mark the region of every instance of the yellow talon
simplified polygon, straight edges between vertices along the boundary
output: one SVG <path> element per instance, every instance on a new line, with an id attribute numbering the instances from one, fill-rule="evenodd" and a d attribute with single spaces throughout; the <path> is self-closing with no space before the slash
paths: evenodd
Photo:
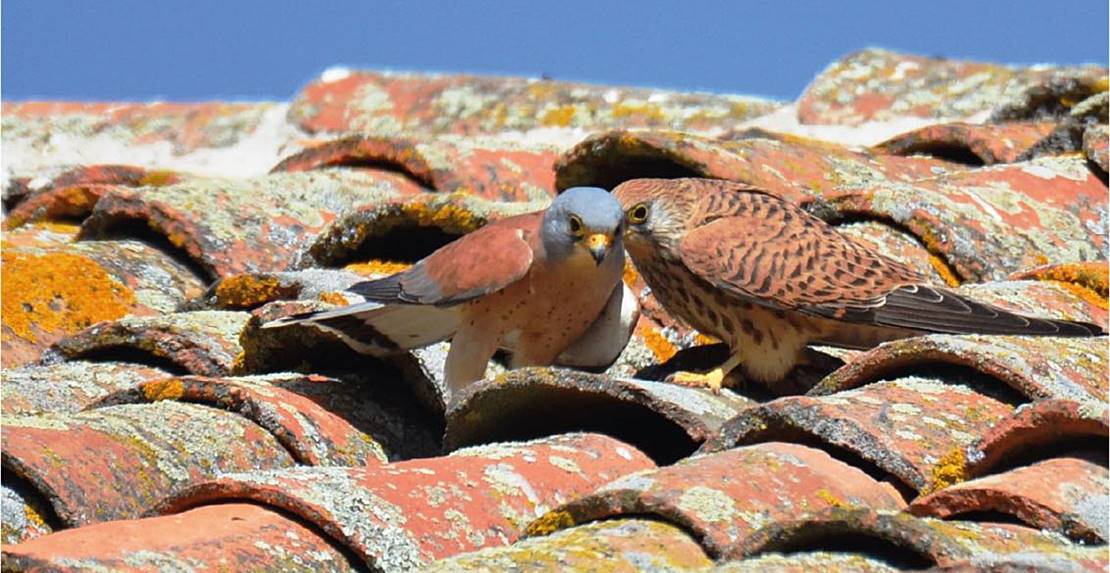
<path id="1" fill-rule="evenodd" d="M 710 389 L 715 394 L 719 394 L 721 389 L 725 374 L 722 368 L 716 368 L 706 373 L 698 373 L 682 371 L 674 373 L 670 380 L 673 383 L 685 386 L 694 387 L 702 387 Z"/>

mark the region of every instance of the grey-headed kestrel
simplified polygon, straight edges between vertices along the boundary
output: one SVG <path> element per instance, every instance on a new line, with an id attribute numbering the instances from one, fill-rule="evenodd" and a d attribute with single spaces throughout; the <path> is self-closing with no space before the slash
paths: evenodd
<path id="1" fill-rule="evenodd" d="M 402 272 L 381 279 L 353 284 L 348 290 L 367 301 L 337 309 L 291 316 L 265 324 L 264 328 L 306 323 L 336 334 L 351 348 L 366 355 L 383 356 L 451 339 L 445 366 L 446 383 L 453 393 L 484 376 L 488 360 L 501 348 L 511 353 L 510 368 L 558 363 L 569 366 L 604 368 L 613 362 L 627 343 L 638 312 L 634 298 L 621 281 L 624 262 L 622 239 L 623 213 L 615 199 L 602 188 L 579 187 L 566 190 L 544 210 L 495 221 L 444 246 Z"/>
<path id="2" fill-rule="evenodd" d="M 1097 325 L 1019 315 L 933 285 L 910 268 L 862 246 L 795 205 L 743 184 L 709 179 L 641 179 L 624 182 L 612 191 L 626 212 L 625 244 L 631 259 L 663 306 L 690 326 L 727 344 L 731 355 L 721 367 L 702 374 L 679 372 L 673 381 L 719 389 L 724 377 L 738 367 L 750 379 L 771 386 L 785 377 L 802 360 L 807 343 L 863 349 L 891 340 L 930 333 L 968 333 L 1063 336 L 1093 336 L 1105 333 Z"/>

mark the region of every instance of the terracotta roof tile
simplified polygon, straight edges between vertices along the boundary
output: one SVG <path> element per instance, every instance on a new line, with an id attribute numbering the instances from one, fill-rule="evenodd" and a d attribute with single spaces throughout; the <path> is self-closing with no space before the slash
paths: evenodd
<path id="1" fill-rule="evenodd" d="M 969 118 L 978 114 L 990 114 L 1000 120 L 1032 119 L 1066 109 L 1062 99 L 1077 101 L 1099 90 L 1097 82 L 1107 74 L 1106 69 L 1092 66 L 1079 68 L 1012 68 L 998 65 L 905 55 L 878 49 L 868 49 L 850 55 L 832 64 L 813 81 L 798 100 L 798 117 L 804 123 L 856 125 L 868 121 L 880 121 L 908 117 L 937 118 Z"/>
<path id="2" fill-rule="evenodd" d="M 226 375 L 232 371 L 234 361 L 242 350 L 238 343 L 239 334 L 249 317 L 246 312 L 214 311 L 195 311 L 145 317 L 126 317 L 113 322 L 103 322 L 57 342 L 46 354 L 45 361 L 108 356 L 120 353 L 128 357 L 136 356 L 138 360 L 169 368 L 177 373 L 187 373 L 210 376 Z"/>
<path id="3" fill-rule="evenodd" d="M 464 554 L 432 563 L 422 570 L 430 572 L 495 571 L 541 572 L 558 570 L 569 571 L 586 571 L 601 570 L 628 573 L 640 571 L 703 571 L 713 564 L 699 546 L 683 530 L 658 521 L 630 518 L 609 520 L 575 527 L 538 538 L 526 538 L 507 547 L 497 547 Z"/>
<path id="4" fill-rule="evenodd" d="M 1015 162 L 1029 148 L 1051 132 L 1056 127 L 1054 122 L 1018 122 L 995 125 L 986 125 L 956 122 L 952 123 L 931 125 L 903 134 L 872 147 L 875 152 L 906 156 L 913 155 L 924 155 L 972 165 L 984 165 Z"/>
<path id="5" fill-rule="evenodd" d="M 856 539 L 855 547 L 864 544 L 864 552 L 886 554 L 888 561 L 905 568 L 922 569 L 932 566 L 985 565 L 994 562 L 1026 562 L 1034 566 L 1068 562 L 1084 564 L 1085 569 L 1092 570 L 1105 556 L 1105 547 L 1093 552 L 1080 545 L 1071 543 L 1061 536 L 1017 525 L 944 521 L 914 517 L 905 513 L 859 509 L 833 509 L 770 525 L 731 548 L 729 556 L 735 558 L 756 556 L 771 552 L 800 552 L 812 548 L 826 548 L 840 540 Z"/>
<path id="6" fill-rule="evenodd" d="M 1099 166 L 1102 170 L 1104 180 L 1110 169 L 1110 133 L 1106 125 L 1095 125 L 1086 130 L 1083 137 L 1083 148 L 1088 158 Z"/>
<path id="7" fill-rule="evenodd" d="M 190 483 L 210 478 L 222 472 L 293 466 L 294 458 L 272 435 L 242 416 L 193 404 L 166 401 L 143 405 L 121 405 L 72 414 L 50 414 L 34 417 L 5 417 L 3 424 L 3 469 L 30 482 L 67 528 L 95 522 L 138 517 L 160 500 Z"/>
<path id="8" fill-rule="evenodd" d="M 148 185 L 157 186 L 174 183 L 180 180 L 181 176 L 171 171 L 147 169 L 135 166 L 111 164 L 53 168 L 34 177 L 13 177 L 5 186 L 4 206 L 11 211 L 5 224 L 11 227 L 17 226 L 25 222 L 46 219 L 83 218 L 90 212 L 94 203 L 114 186 L 135 187 Z"/>
<path id="9" fill-rule="evenodd" d="M 17 368 L 5 368 L 0 374 L 0 396 L 0 409 L 4 416 L 44 413 L 75 413 L 115 391 L 134 388 L 144 381 L 169 376 L 166 371 L 151 366 L 122 362 L 97 362 L 74 361 L 47 365 L 28 365 Z"/>
<path id="10" fill-rule="evenodd" d="M 296 462 L 307 465 L 336 465 L 355 466 L 387 461 L 381 445 L 370 436 L 361 432 L 344 419 L 308 397 L 282 387 L 289 386 L 301 388 L 313 384 L 326 385 L 334 389 L 342 382 L 323 377 L 285 375 L 271 377 L 211 378 L 188 376 L 148 380 L 134 387 L 116 392 L 98 401 L 96 407 L 160 402 L 167 400 L 200 404 L 240 414 L 271 433 L 289 451 Z"/>
<path id="11" fill-rule="evenodd" d="M 171 311 L 187 299 L 198 295 L 203 290 L 203 281 L 188 266 L 153 245 L 137 240 L 72 241 L 76 231 L 75 226 L 47 224 L 25 226 L 5 233 L 3 264 L 2 362 L 6 368 L 37 360 L 46 347 L 99 321 L 116 319 L 129 315 L 142 316 Z"/>
<path id="12" fill-rule="evenodd" d="M 704 452 L 720 451 L 734 446 L 770 441 L 785 441 L 809 444 L 850 457 L 854 463 L 877 478 L 889 481 L 911 496 L 910 492 L 928 492 L 964 479 L 966 460 L 964 449 L 1012 411 L 1012 406 L 956 382 L 957 378 L 946 380 L 913 376 L 907 376 L 825 396 L 785 397 L 744 411 L 724 425 L 719 433 L 702 447 Z"/>
<path id="13" fill-rule="evenodd" d="M 1110 537 L 1107 524 L 1106 492 L 1110 484 L 1110 474 L 1102 462 L 1088 460 L 1081 457 L 1055 457 L 1005 472 L 954 485 L 914 501 L 909 510 L 914 515 L 958 519 L 964 514 L 979 512 L 995 512 L 1013 516 L 1033 528 L 1060 532 L 1078 541 L 1104 545 Z"/>
<path id="14" fill-rule="evenodd" d="M 314 468 L 227 475 L 188 489 L 163 503 L 162 512 L 233 499 L 262 503 L 291 513 L 319 528 L 359 556 L 372 569 L 396 570 L 416 568 L 440 558 L 480 548 L 506 544 L 519 537 L 525 525 L 563 499 L 575 497 L 616 476 L 651 466 L 650 459 L 628 445 L 596 434 L 570 434 L 527 443 L 488 445 L 459 451 L 445 457 L 358 468 Z"/>
<path id="15" fill-rule="evenodd" d="M 1104 400 L 1110 387 L 1107 380 L 1108 355 L 1106 341 L 1096 338 L 1042 338 L 1010 336 L 964 335 L 932 335 L 896 341 L 876 348 L 860 355 L 822 381 L 813 394 L 829 395 L 905 372 L 924 371 L 947 365 L 962 367 L 984 375 L 1000 386 L 1005 385 L 1030 400 L 1052 398 L 1079 400 Z"/>
<path id="16" fill-rule="evenodd" d="M 308 132 L 331 131 L 352 131 L 387 135 L 416 132 L 473 134 L 542 128 L 605 129 L 615 127 L 642 127 L 684 129 L 694 131 L 731 127 L 746 119 L 774 111 L 781 104 L 756 98 L 580 84 L 559 81 L 481 76 L 361 72 L 346 73 L 339 79 L 323 78 L 305 88 L 289 110 L 290 119 Z"/>
<path id="17" fill-rule="evenodd" d="M 528 530 L 533 533 L 546 533 L 551 523 L 570 524 L 597 521 L 623 516 L 649 516 L 678 526 L 692 535 L 710 556 L 719 557 L 732 545 L 766 525 L 790 518 L 800 512 L 811 512 L 830 507 L 856 507 L 897 510 L 905 508 L 905 502 L 895 489 L 820 450 L 797 444 L 769 442 L 707 455 L 688 458 L 671 466 L 629 474 L 559 507 L 535 522 Z"/>
<path id="18" fill-rule="evenodd" d="M 457 399 L 448 413 L 445 446 L 449 448 L 508 439 L 524 439 L 582 429 L 604 433 L 633 444 L 660 463 L 670 463 L 691 453 L 727 420 L 752 402 L 727 390 L 718 395 L 705 390 L 641 380 L 613 378 L 562 369 L 518 369 L 494 378 L 471 385 Z"/>
<path id="19" fill-rule="evenodd" d="M 132 572 L 158 570 L 257 570 L 343 572 L 359 570 L 358 563 L 350 561 L 349 554 L 308 525 L 257 505 L 242 503 L 228 503 L 201 507 L 179 514 L 136 520 L 119 520 L 64 531 L 15 546 L 5 546 L 3 557 L 5 566 L 19 571 L 109 571 Z"/>
<path id="20" fill-rule="evenodd" d="M 553 193 L 554 181 L 552 167 L 557 155 L 556 147 L 541 145 L 526 146 L 508 139 L 431 137 L 422 139 L 349 136 L 311 147 L 285 159 L 274 168 L 272 172 L 292 172 L 319 169 L 336 166 L 394 168 L 427 189 L 443 192 L 461 191 L 494 200 L 509 201 L 526 201 L 546 198 Z"/>
<path id="21" fill-rule="evenodd" d="M 1097 444 L 1104 444 L 1110 436 L 1110 412 L 1105 401 L 1097 402 L 1085 402 L 1063 399 L 1045 399 L 1020 406 L 1008 417 L 1000 421 L 967 450 L 967 471 L 969 476 L 980 476 L 1020 464 L 1026 461 L 1081 447 L 1102 448 Z"/>

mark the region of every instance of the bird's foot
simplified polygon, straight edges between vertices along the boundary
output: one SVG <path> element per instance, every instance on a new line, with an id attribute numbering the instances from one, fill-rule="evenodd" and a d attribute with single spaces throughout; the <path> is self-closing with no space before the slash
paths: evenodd
<path id="1" fill-rule="evenodd" d="M 725 375 L 722 368 L 716 368 L 708 372 L 702 373 L 679 371 L 674 373 L 666 378 L 667 382 L 679 385 L 698 388 L 707 388 L 715 394 L 719 394 L 724 380 Z"/>

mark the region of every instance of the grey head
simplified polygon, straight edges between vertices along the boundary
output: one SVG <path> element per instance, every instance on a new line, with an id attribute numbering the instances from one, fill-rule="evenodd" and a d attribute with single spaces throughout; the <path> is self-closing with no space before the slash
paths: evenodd
<path id="1" fill-rule="evenodd" d="M 605 260 L 610 252 L 622 253 L 622 238 L 623 213 L 620 205 L 607 190 L 594 187 L 575 187 L 566 190 L 554 199 L 544 215 L 542 230 L 542 239 L 548 258 L 558 261 L 575 256 L 589 254 L 598 266 Z"/>

